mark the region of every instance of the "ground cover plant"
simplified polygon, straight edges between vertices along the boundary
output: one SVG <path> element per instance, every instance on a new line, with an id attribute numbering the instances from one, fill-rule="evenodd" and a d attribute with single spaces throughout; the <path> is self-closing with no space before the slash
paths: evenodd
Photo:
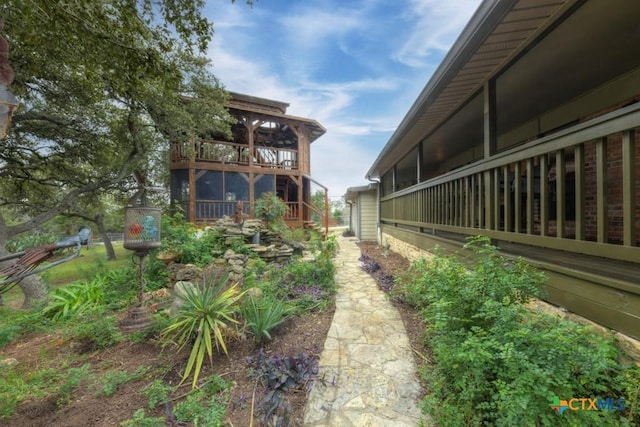
<path id="1" fill-rule="evenodd" d="M 640 374 L 636 365 L 624 365 L 617 360 L 619 351 L 611 337 L 594 333 L 590 328 L 552 316 L 527 310 L 524 304 L 531 298 L 538 296 L 543 288 L 544 276 L 523 261 L 504 258 L 485 238 L 474 238 L 465 246 L 476 254 L 472 265 L 462 263 L 458 257 L 436 253 L 431 259 L 416 260 L 400 278 L 394 294 L 420 311 L 425 327 L 425 344 L 431 355 L 431 364 L 421 371 L 428 388 L 423 404 L 424 411 L 432 416 L 439 425 L 611 425 L 635 425 Z M 610 410 L 592 410 L 570 411 L 562 415 L 551 408 L 555 400 L 574 398 L 601 398 Z"/>
<path id="2" fill-rule="evenodd" d="M 97 263 L 92 277 L 52 287 L 52 309 L 23 311 L 0 307 L 0 361 L 8 363 L 0 372 L 0 426 L 96 426 L 219 425 L 225 422 L 246 426 L 253 417 L 257 426 L 267 419 L 259 401 L 253 402 L 256 380 L 246 359 L 262 350 L 266 354 L 304 355 L 309 361 L 316 360 L 331 321 L 334 289 L 332 255 L 335 251 L 335 240 L 317 240 L 314 245 L 315 262 L 296 257 L 283 264 L 271 265 L 250 254 L 244 280 L 237 285 L 229 298 L 224 297 L 235 284 L 229 283 L 215 291 L 216 286 L 197 287 L 190 304 L 183 304 L 183 313 L 194 312 L 194 329 L 187 328 L 170 339 L 179 342 L 181 335 L 187 343 L 181 352 L 170 344 L 162 352 L 161 339 L 169 328 L 180 332 L 179 321 L 186 316 L 172 318 L 160 310 L 153 315 L 156 320 L 148 329 L 126 334 L 117 327 L 130 307 L 137 304 L 137 266 L 128 258 L 126 267 L 109 270 L 109 263 Z M 167 238 L 160 250 L 170 249 L 172 244 L 179 241 L 181 255 L 192 262 L 204 266 L 227 249 L 217 234 L 195 230 L 178 218 L 167 222 L 174 229 L 164 234 Z M 272 414 L 282 414 L 279 424 L 300 425 L 307 393 L 298 391 L 294 393 L 278 393 L 279 399 L 272 401 Z M 145 265 L 145 292 L 150 296 L 167 284 L 167 276 L 152 253 Z M 252 287 L 259 287 L 263 294 L 257 305 L 261 319 L 246 320 L 242 308 L 247 299 L 234 299 Z M 188 255 L 201 251 L 211 253 L 210 257 Z M 294 288 L 312 289 L 302 294 L 293 292 Z M 208 335 L 201 326 L 213 327 Z M 265 399 L 259 390 L 255 399 Z M 55 267 L 49 276 L 55 281 Z M 214 331 L 217 324 L 220 336 Z"/>

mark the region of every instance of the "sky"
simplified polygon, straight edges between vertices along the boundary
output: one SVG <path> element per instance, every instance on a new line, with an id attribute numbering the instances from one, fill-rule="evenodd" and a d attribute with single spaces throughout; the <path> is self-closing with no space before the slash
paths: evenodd
<path id="1" fill-rule="evenodd" d="M 368 185 L 366 174 L 379 154 L 479 5 L 481 0 L 254 0 L 253 7 L 247 6 L 244 0 L 207 0 L 205 14 L 214 24 L 214 37 L 207 53 L 212 62 L 212 72 L 227 90 L 289 103 L 287 114 L 317 120 L 328 132 L 311 144 L 311 176 L 328 189 L 331 201 L 339 200 L 349 187 Z"/>

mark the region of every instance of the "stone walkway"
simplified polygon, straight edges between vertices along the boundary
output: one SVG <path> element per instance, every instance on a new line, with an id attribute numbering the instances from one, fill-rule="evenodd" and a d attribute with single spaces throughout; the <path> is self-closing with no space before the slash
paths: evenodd
<path id="1" fill-rule="evenodd" d="M 310 427 L 407 427 L 420 425 L 421 415 L 417 406 L 420 390 L 416 375 L 412 352 L 400 315 L 376 284 L 373 278 L 361 269 L 358 259 L 361 253 L 353 238 L 339 237 L 339 250 L 335 260 L 337 290 L 335 314 L 320 359 L 320 376 L 324 381 L 315 381 L 305 409 L 304 425 Z"/>

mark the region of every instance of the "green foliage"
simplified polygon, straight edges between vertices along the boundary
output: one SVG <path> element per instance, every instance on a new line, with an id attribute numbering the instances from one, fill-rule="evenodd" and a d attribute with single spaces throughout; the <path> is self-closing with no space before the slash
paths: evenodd
<path id="1" fill-rule="evenodd" d="M 154 379 L 152 383 L 148 386 L 143 389 L 143 393 L 147 396 L 149 403 L 149 408 L 153 409 L 159 404 L 167 402 L 171 393 L 173 392 L 174 388 L 168 385 L 164 384 L 162 380 L 158 379 Z"/>
<path id="2" fill-rule="evenodd" d="M 98 279 L 88 283 L 79 282 L 70 285 L 57 288 L 51 296 L 51 301 L 42 311 L 43 315 L 54 320 L 58 320 L 66 318 L 72 315 L 76 315 L 95 310 L 105 303 L 104 282 Z"/>
<path id="3" fill-rule="evenodd" d="M 0 323 L 0 349 L 14 340 L 28 333 L 38 331 L 46 328 L 49 320 L 44 318 L 39 311 L 30 312 L 18 311 L 10 308 L 0 307 L 0 319 L 3 319 Z"/>
<path id="4" fill-rule="evenodd" d="M 162 246 L 161 250 L 166 250 L 173 251 L 178 254 L 177 261 L 184 264 L 194 264 L 200 266 L 206 265 L 212 261 L 214 255 L 221 255 L 225 249 L 224 242 L 224 238 L 219 230 L 212 228 L 200 231 L 191 223 L 187 222 L 183 214 L 177 211 L 173 216 L 165 215 L 162 216 Z"/>
<path id="5" fill-rule="evenodd" d="M 72 400 L 74 391 L 79 388 L 82 381 L 92 380 L 95 376 L 90 373 L 90 363 L 86 363 L 78 368 L 70 368 L 68 369 L 63 382 L 58 386 L 57 393 L 58 397 L 57 402 L 58 407 L 62 407 L 68 404 Z"/>
<path id="6" fill-rule="evenodd" d="M 310 231 L 300 227 L 288 228 L 288 227 L 280 232 L 283 240 L 289 244 L 295 244 L 293 245 L 303 244 L 309 241 L 309 235 Z"/>
<path id="7" fill-rule="evenodd" d="M 289 210 L 288 206 L 274 193 L 266 192 L 261 195 L 255 202 L 254 212 L 256 217 L 261 218 L 265 218 L 269 227 L 275 230 L 284 230 L 286 226 L 284 219 Z"/>
<path id="8" fill-rule="evenodd" d="M 98 314 L 98 315 L 81 316 L 71 330 L 71 337 L 75 340 L 82 343 L 85 352 L 111 347 L 123 340 L 123 336 L 120 330 L 116 324 L 117 320 L 115 316 L 106 316 Z"/>
<path id="9" fill-rule="evenodd" d="M 545 280 L 542 274 L 521 259 L 513 261 L 500 256 L 496 248 L 489 243 L 488 239 L 480 237 L 471 240 L 465 247 L 476 252 L 476 263 L 468 269 L 455 255 L 447 256 L 435 256 L 430 260 L 420 260 L 413 264 L 404 276 L 399 277 L 399 284 L 403 287 L 406 301 L 424 310 L 431 333 L 444 334 L 461 329 L 467 330 L 476 326 L 487 327 L 497 319 L 493 315 L 496 303 L 506 307 L 527 302 L 531 297 L 539 294 L 539 287 Z"/>
<path id="10" fill-rule="evenodd" d="M 216 375 L 209 377 L 202 388 L 189 394 L 185 399 L 176 405 L 173 414 L 177 423 L 188 422 L 197 425 L 217 427 L 222 427 L 228 398 L 228 391 L 232 384 Z"/>
<path id="11" fill-rule="evenodd" d="M 5 248 L 8 252 L 20 252 L 30 248 L 55 242 L 58 239 L 53 234 L 40 232 L 41 231 L 35 231 L 31 233 L 25 233 L 15 237 L 6 243 Z"/>
<path id="12" fill-rule="evenodd" d="M 23 366 L 18 365 L 12 366 L 5 366 L 0 369 L 0 419 L 10 417 L 18 403 L 33 397 L 42 397 L 58 387 L 60 376 L 56 370 L 50 369 L 40 369 L 25 371 Z"/>
<path id="13" fill-rule="evenodd" d="M 100 282 L 104 288 L 105 298 L 105 304 L 115 309 L 116 308 L 127 306 L 136 300 L 138 288 L 138 272 L 131 262 L 126 268 L 115 268 L 99 274 L 94 277 L 93 282 Z"/>
<path id="14" fill-rule="evenodd" d="M 205 2 L 178 0 L 145 0 L 127 3 L 110 0 L 95 2 L 83 0 L 62 5 L 34 0 L 7 0 L 2 3 L 3 34 L 8 38 L 15 75 L 20 76 L 12 85 L 12 90 L 20 100 L 21 121 L 15 123 L 2 145 L 7 148 L 0 167 L 3 177 L 0 187 L 4 205 L 11 206 L 12 218 L 2 219 L 2 234 L 9 237 L 23 227 L 14 227 L 11 220 L 20 219 L 25 227 L 36 227 L 58 212 L 90 211 L 105 193 L 128 187 L 132 168 L 143 170 L 149 179 L 161 177 L 163 171 L 151 170 L 165 164 L 155 159 L 167 141 L 188 142 L 192 133 L 219 132 L 228 133 L 231 119 L 225 107 L 227 94 L 209 70 L 207 58 L 196 54 L 204 51 L 213 33 L 212 24 L 201 14 Z M 186 94 L 198 102 L 184 102 Z M 26 163 L 33 175 L 23 173 Z M 61 44 L 50 43 L 51 40 L 67 40 Z"/>
<path id="15" fill-rule="evenodd" d="M 165 417 L 147 417 L 144 409 L 140 408 L 134 412 L 134 416 L 132 419 L 126 420 L 121 423 L 121 426 L 128 427 L 154 427 L 163 426 L 167 424 Z"/>
<path id="16" fill-rule="evenodd" d="M 122 371 L 109 371 L 105 373 L 101 379 L 102 386 L 95 394 L 99 396 L 103 395 L 108 397 L 113 395 L 118 390 L 119 386 L 128 382 L 139 379 L 148 372 L 146 367 L 138 367 L 135 371 L 130 373 Z"/>
<path id="17" fill-rule="evenodd" d="M 335 237 L 324 242 L 319 240 L 313 242 L 316 256 L 314 261 L 304 261 L 298 257 L 293 258 L 284 265 L 269 264 L 259 259 L 251 259 L 244 272 L 244 288 L 258 287 L 263 290 L 265 296 L 278 300 L 285 301 L 294 313 L 305 313 L 311 310 L 321 309 L 331 302 L 331 297 L 335 292 L 335 283 L 334 279 L 335 269 L 332 259 L 337 249 Z"/>
<path id="18" fill-rule="evenodd" d="M 213 365 L 213 343 L 218 351 L 222 349 L 226 355 L 227 351 L 225 340 L 225 332 L 231 323 L 238 323 L 234 316 L 238 310 L 238 301 L 242 294 L 238 291 L 237 284 L 226 287 L 227 276 L 225 275 L 222 279 L 204 286 L 204 288 L 186 288 L 181 309 L 171 324 L 161 333 L 161 340 L 164 346 L 174 342 L 178 345 L 178 351 L 191 344 L 191 352 L 183 375 L 182 382 L 186 380 L 193 370 L 193 378 L 192 387 L 195 388 L 206 354 L 212 367 Z"/>
<path id="19" fill-rule="evenodd" d="M 431 350 L 435 364 L 422 373 L 432 389 L 424 401 L 424 410 L 431 414 L 439 425 L 626 425 L 624 413 L 616 411 L 573 411 L 561 415 L 550 408 L 554 395 L 564 399 L 588 397 L 625 397 L 625 369 L 617 361 L 617 350 L 612 339 L 598 336 L 586 327 L 546 315 L 530 313 L 523 304 L 536 294 L 544 279 L 540 272 L 520 260 L 513 261 L 499 255 L 486 239 L 475 238 L 466 246 L 475 252 L 474 264 L 465 266 L 457 257 L 434 255 L 432 259 L 414 262 L 408 272 L 399 279 L 404 299 L 421 309 L 427 329 L 427 343 Z"/>
<path id="20" fill-rule="evenodd" d="M 271 339 L 270 331 L 287 320 L 291 310 L 284 302 L 269 296 L 264 296 L 260 298 L 256 298 L 250 296 L 244 299 L 241 310 L 247 326 L 249 327 L 258 343 Z"/>
<path id="21" fill-rule="evenodd" d="M 217 229 L 207 229 L 200 231 L 191 223 L 187 221 L 182 213 L 178 211 L 172 216 L 162 214 L 162 243 L 161 248 L 145 261 L 145 287 L 150 290 L 155 290 L 166 286 L 168 278 L 165 264 L 157 258 L 157 254 L 170 252 L 176 255 L 176 261 L 185 264 L 192 264 L 202 267 L 210 263 L 214 257 L 222 255 L 225 249 L 224 238 Z"/>

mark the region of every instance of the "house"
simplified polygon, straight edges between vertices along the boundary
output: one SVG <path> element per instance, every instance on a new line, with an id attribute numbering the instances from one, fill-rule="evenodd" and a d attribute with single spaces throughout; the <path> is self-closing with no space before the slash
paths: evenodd
<path id="1" fill-rule="evenodd" d="M 374 182 L 370 184 L 362 186 L 348 188 L 345 195 L 345 200 L 349 207 L 349 231 L 353 232 L 357 239 L 361 241 L 376 241 L 378 229 L 377 225 L 378 217 L 378 197 L 377 193 L 378 187 Z"/>
<path id="2" fill-rule="evenodd" d="M 228 111 L 238 120 L 232 127 L 232 138 L 218 136 L 194 138 L 189 144 L 172 143 L 170 153 L 171 203 L 182 207 L 188 220 L 195 223 L 208 223 L 226 216 L 232 217 L 237 209 L 242 209 L 244 216 L 253 217 L 255 202 L 265 192 L 275 193 L 290 209 L 285 218 L 288 225 L 301 227 L 312 224 L 312 214 L 321 220 L 326 230 L 328 206 L 326 201 L 324 213 L 310 203 L 312 192 L 323 191 L 327 202 L 327 189 L 310 176 L 310 149 L 313 142 L 325 133 L 326 129 L 315 120 L 287 115 L 286 110 L 290 104 L 231 92 Z"/>
<path id="3" fill-rule="evenodd" d="M 472 235 L 489 236 L 507 254 L 521 255 L 544 270 L 549 278 L 547 301 L 636 338 L 640 338 L 640 128 L 640 25 L 640 1 L 611 2 L 566 0 L 484 0 L 366 174 L 368 179 L 380 181 L 380 231 L 382 241 L 428 250 L 436 244 L 456 250 Z"/>

